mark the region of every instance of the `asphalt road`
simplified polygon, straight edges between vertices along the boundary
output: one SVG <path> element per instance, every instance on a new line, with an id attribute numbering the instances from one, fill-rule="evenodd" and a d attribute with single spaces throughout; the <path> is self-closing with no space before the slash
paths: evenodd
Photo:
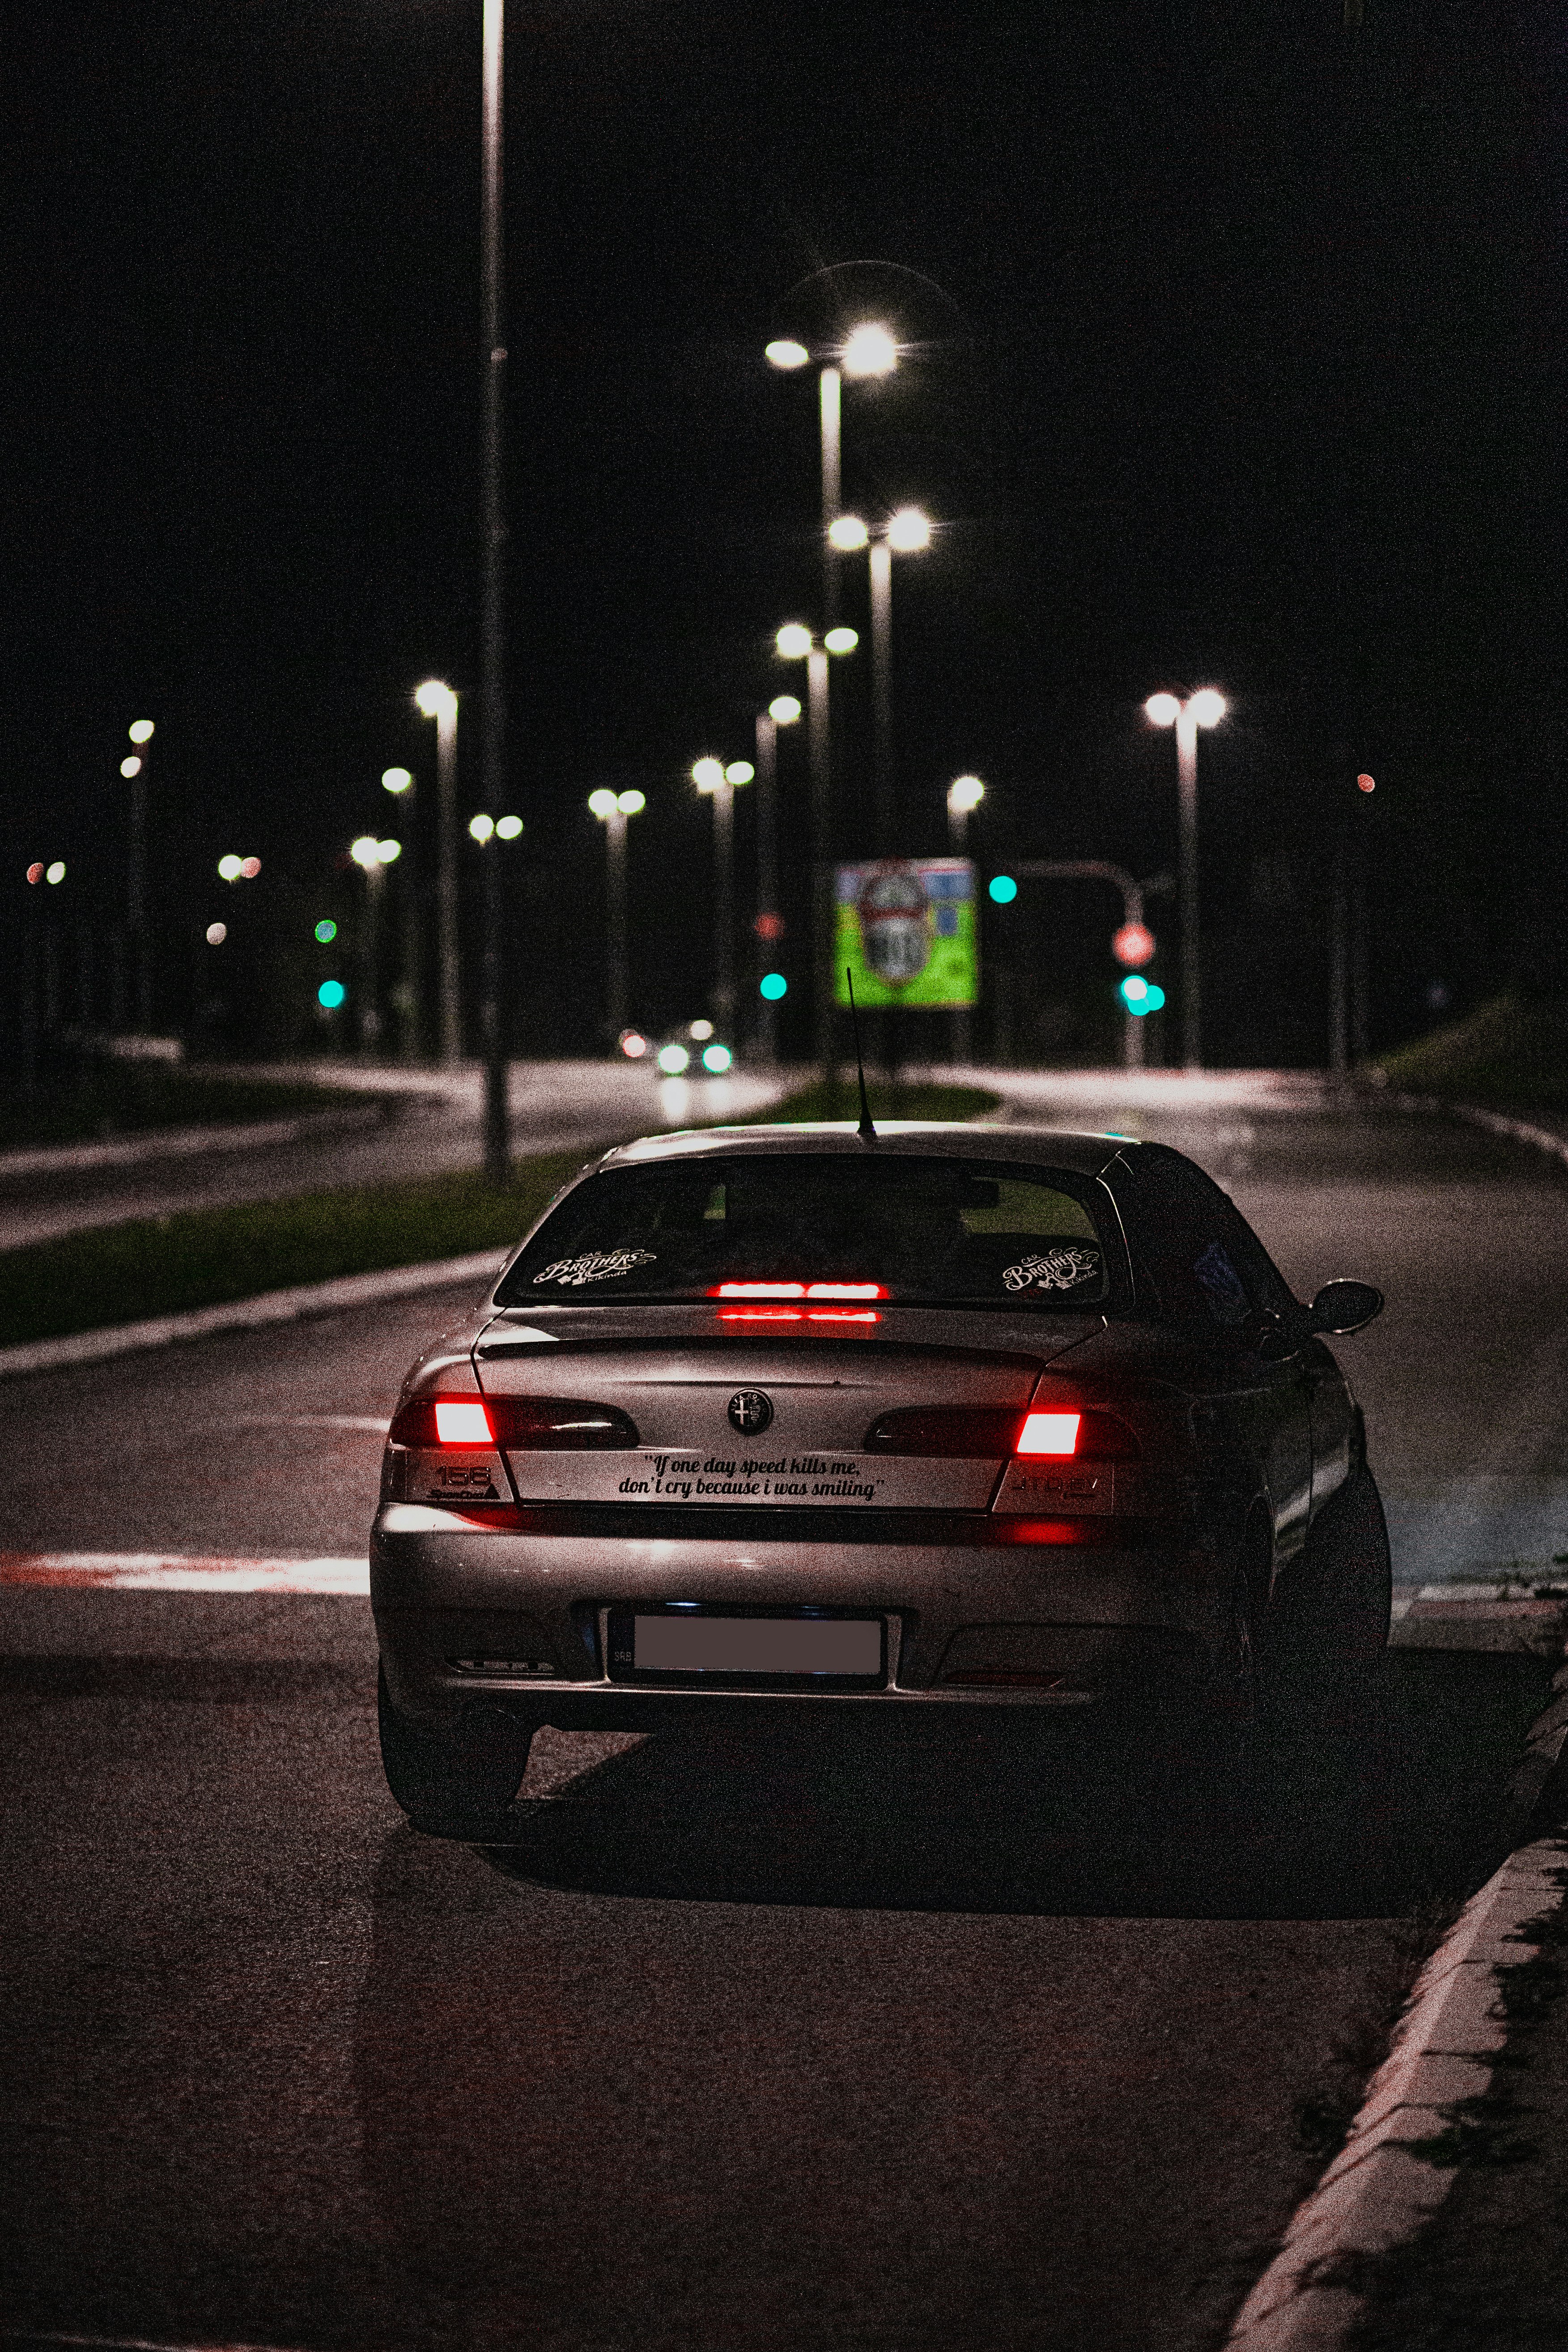
<path id="1" fill-rule="evenodd" d="M 1547 1672 L 1529 1656 L 1400 1657 L 1386 1767 L 1349 1789 L 1302 1765 L 1292 1807 L 1266 1832 L 1196 1813 L 1159 1827 L 1126 1802 L 1119 1753 L 1079 1742 L 1041 1760 L 988 1742 L 942 1759 L 840 1743 L 761 1758 L 723 1741 L 540 1739 L 526 1786 L 526 1842 L 503 1856 L 416 1839 L 384 1793 L 374 1748 L 373 1647 L 363 1602 L 282 1596 L 10 1590 L 4 1596 L 9 1921 L 0 1949 L 0 2302 L 9 2327 L 190 2344 L 731 2352 L 732 2347 L 1194 2347 L 1215 2343 L 1305 2188 L 1433 1923 L 1495 1859 L 1500 1782 Z M 1348 1273 L 1385 1287 L 1389 1312 L 1342 1353 L 1363 1400 L 1407 1583 L 1568 1550 L 1568 1182 L 1512 1146 L 1372 1112 L 1158 1111 L 1142 1104 L 1112 1119 L 1191 1148 L 1236 1192 L 1300 1291 Z M 363 1556 L 384 1418 L 405 1363 L 443 1319 L 429 1298 L 6 1385 L 0 1539 L 8 1549 Z M 1350 1843 L 1325 1828 L 1348 1793 L 1359 1825 Z"/>

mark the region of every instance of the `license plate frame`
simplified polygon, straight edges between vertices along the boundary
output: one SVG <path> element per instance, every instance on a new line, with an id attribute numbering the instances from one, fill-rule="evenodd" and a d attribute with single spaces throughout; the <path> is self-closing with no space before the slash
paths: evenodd
<path id="1" fill-rule="evenodd" d="M 887 1615 L 855 1608 L 652 1601 L 612 1605 L 609 1613 L 609 1679 L 647 1687 L 808 1691 L 866 1691 L 888 1686 L 889 1632 Z M 797 1658 L 816 1654 L 825 1661 L 819 1667 L 795 1663 L 774 1669 L 752 1662 L 770 1646 L 762 1627 L 784 1629 L 822 1628 L 822 1639 L 782 1644 Z M 677 1630 L 681 1627 L 712 1626 L 714 1634 L 681 1644 Z M 746 1626 L 760 1629 L 750 1640 L 742 1634 L 727 1646 L 719 1628 Z M 702 1651 L 722 1659 L 727 1649 L 740 1663 L 705 1663 Z M 847 1629 L 837 1643 L 827 1630 L 837 1625 Z M 672 1663 L 647 1664 L 649 1652 Z M 638 1621 L 650 1630 L 639 1643 Z M 867 1661 L 851 1667 L 852 1656 Z M 874 1633 L 874 1645 L 863 1638 Z"/>

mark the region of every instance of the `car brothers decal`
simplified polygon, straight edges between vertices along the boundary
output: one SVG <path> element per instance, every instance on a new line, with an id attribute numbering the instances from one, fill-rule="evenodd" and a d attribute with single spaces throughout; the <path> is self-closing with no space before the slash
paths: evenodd
<path id="1" fill-rule="evenodd" d="M 1036 1285 L 1042 1289 L 1069 1289 L 1096 1276 L 1100 1269 L 1100 1253 L 1096 1250 L 1074 1246 L 1058 1246 L 1029 1257 L 1003 1270 L 1002 1280 L 1008 1289 L 1016 1292 Z"/>
<path id="2" fill-rule="evenodd" d="M 584 1252 L 576 1256 L 553 1262 L 532 1278 L 535 1286 L 551 1283 L 574 1286 L 626 1275 L 642 1264 L 655 1262 L 657 1254 L 638 1248 L 626 1248 L 617 1250 Z"/>

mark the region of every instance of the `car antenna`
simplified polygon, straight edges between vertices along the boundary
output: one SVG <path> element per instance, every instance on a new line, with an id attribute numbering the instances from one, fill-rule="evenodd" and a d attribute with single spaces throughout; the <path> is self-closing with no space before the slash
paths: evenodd
<path id="1" fill-rule="evenodd" d="M 860 1118 L 858 1129 L 859 1139 L 868 1144 L 876 1143 L 879 1139 L 868 1105 L 853 987 L 852 970 L 847 965 L 846 972 L 856 1055 L 860 1108 Z"/>

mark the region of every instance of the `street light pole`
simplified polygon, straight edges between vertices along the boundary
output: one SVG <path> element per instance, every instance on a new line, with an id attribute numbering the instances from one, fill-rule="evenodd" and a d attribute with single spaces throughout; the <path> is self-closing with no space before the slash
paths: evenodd
<path id="1" fill-rule="evenodd" d="M 431 679 L 419 686 L 415 698 L 417 709 L 437 724 L 437 944 L 438 1058 L 443 1066 L 453 1067 L 461 1057 L 460 968 L 457 922 L 458 908 L 456 832 L 456 759 L 458 698 L 444 682 Z"/>
<path id="2" fill-rule="evenodd" d="M 841 404 L 842 373 L 837 366 L 826 366 L 821 371 L 819 389 L 822 508 L 823 529 L 826 535 L 841 505 Z M 837 578 L 830 540 L 824 538 L 824 602 L 825 625 L 833 625 L 837 620 Z"/>
<path id="3" fill-rule="evenodd" d="M 152 967 L 146 891 L 147 852 L 146 748 L 155 730 L 153 721 L 139 719 L 127 730 L 134 751 L 121 761 L 121 772 L 131 783 L 130 838 L 127 881 L 128 919 L 134 969 L 134 1026 L 141 1034 L 152 1033 Z"/>
<path id="4" fill-rule="evenodd" d="M 857 515 L 837 515 L 828 526 L 828 543 L 841 553 L 868 548 L 872 665 L 874 812 L 876 849 L 880 856 L 896 856 L 899 847 L 893 755 L 891 637 L 892 557 L 895 552 L 916 552 L 930 545 L 931 524 L 921 509 L 906 507 L 893 515 L 879 536 L 873 538 L 863 520 Z"/>
<path id="5" fill-rule="evenodd" d="M 947 790 L 946 800 L 951 850 L 955 856 L 966 856 L 969 818 L 984 796 L 984 785 L 978 777 L 966 774 L 954 779 Z M 971 1009 L 963 1005 L 954 1014 L 952 1030 L 954 1059 L 965 1066 L 973 1061 L 973 1020 Z M 973 902 L 978 943 L 978 898 Z"/>
<path id="6" fill-rule="evenodd" d="M 1144 706 L 1147 717 L 1157 726 L 1174 726 L 1178 761 L 1179 822 L 1179 885 L 1181 906 L 1182 1022 L 1184 1066 L 1189 1073 L 1202 1069 L 1201 968 L 1198 897 L 1197 828 L 1197 728 L 1214 726 L 1226 715 L 1226 698 L 1215 689 L 1204 688 L 1183 700 L 1165 691 L 1151 697 Z"/>
<path id="7" fill-rule="evenodd" d="M 423 1024 L 421 981 L 422 964 L 417 881 L 416 822 L 417 790 L 415 778 L 407 769 L 396 765 L 383 772 L 382 784 L 408 812 L 405 820 L 408 836 L 404 847 L 403 877 L 400 887 L 403 938 L 398 998 L 400 1054 L 404 1063 L 417 1063 L 421 1052 Z"/>
<path id="8" fill-rule="evenodd" d="M 616 793 L 603 787 L 589 795 L 588 808 L 605 826 L 607 859 L 606 880 L 606 1013 L 611 1037 L 618 1040 L 629 1023 L 629 966 L 626 908 L 626 831 L 628 816 L 644 810 L 647 797 L 637 790 Z"/>
<path id="9" fill-rule="evenodd" d="M 483 0 L 483 210 L 481 266 L 484 365 L 481 460 L 483 556 L 480 690 L 481 719 L 481 801 L 493 816 L 505 799 L 506 687 L 504 667 L 505 516 L 502 459 L 506 356 L 504 343 L 504 243 L 502 205 L 504 0 Z M 501 1185 L 510 1174 L 508 1069 L 502 1013 L 503 877 L 498 856 L 486 866 L 481 1013 L 485 1055 L 484 1140 L 487 1178 Z"/>

